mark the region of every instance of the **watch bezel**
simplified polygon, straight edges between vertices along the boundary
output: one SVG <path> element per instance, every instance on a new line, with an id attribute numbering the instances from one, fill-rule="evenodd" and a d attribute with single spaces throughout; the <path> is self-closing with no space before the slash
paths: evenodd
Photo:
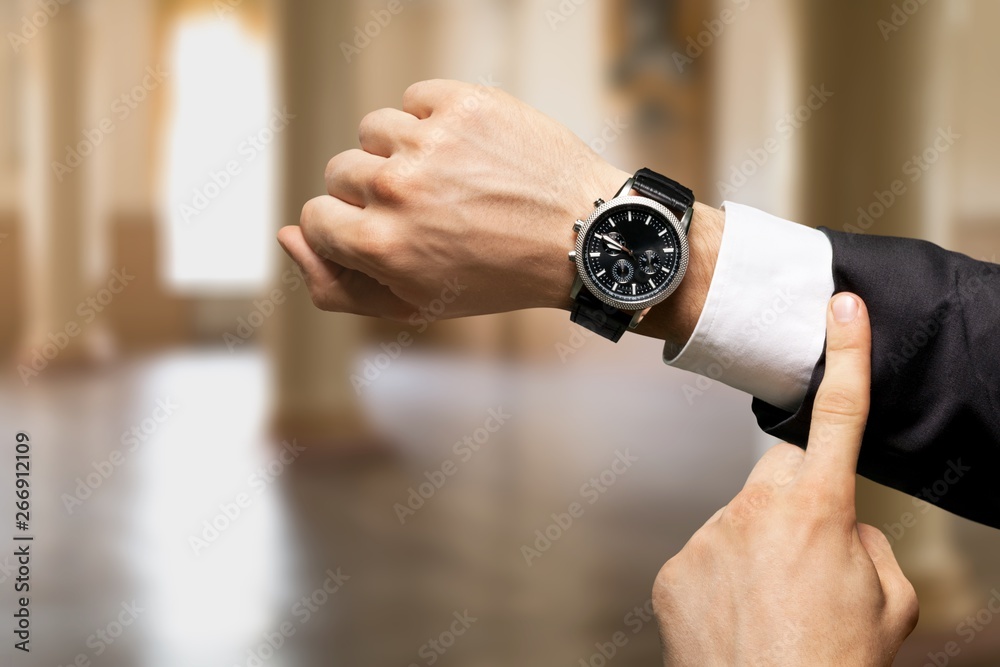
<path id="1" fill-rule="evenodd" d="M 613 199 L 597 207 L 583 223 L 577 235 L 575 261 L 578 274 L 584 285 L 593 296 L 605 304 L 624 311 L 640 311 L 656 305 L 668 298 L 676 289 L 682 281 L 687 269 L 689 260 L 689 248 L 686 230 L 678 217 L 662 204 L 646 197 L 638 196 L 622 196 Z M 604 288 L 592 280 L 585 266 L 586 256 L 584 245 L 590 229 L 595 222 L 610 211 L 627 206 L 647 207 L 667 220 L 674 228 L 680 241 L 678 267 L 673 278 L 663 291 L 639 300 L 625 301 L 612 297 Z"/>

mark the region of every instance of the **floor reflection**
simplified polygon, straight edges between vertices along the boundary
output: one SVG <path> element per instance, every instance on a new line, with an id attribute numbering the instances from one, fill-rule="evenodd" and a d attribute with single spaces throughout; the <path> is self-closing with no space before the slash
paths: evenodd
<path id="1" fill-rule="evenodd" d="M 81 656 L 97 667 L 161 667 L 385 665 L 537 665 L 658 664 L 659 647 L 645 607 L 654 573 L 706 517 L 739 489 L 759 447 L 745 396 L 716 385 L 691 404 L 683 400 L 684 375 L 644 367 L 528 367 L 415 356 L 397 362 L 364 397 L 364 409 L 389 450 L 365 458 L 337 456 L 329 443 L 275 442 L 266 436 L 271 369 L 263 355 L 187 351 L 89 372 L 55 372 L 28 388 L 0 386 L 0 417 L 10 431 L 31 424 L 34 461 L 36 551 L 33 563 L 33 651 L 11 665 L 70 665 Z M 608 659 L 609 641 L 620 630 L 629 640 Z M 977 651 L 987 652 L 997 634 L 991 630 L 977 640 Z M 9 565 L 0 559 L 0 578 L 9 586 Z M 977 664 L 970 649 L 957 664 Z"/>

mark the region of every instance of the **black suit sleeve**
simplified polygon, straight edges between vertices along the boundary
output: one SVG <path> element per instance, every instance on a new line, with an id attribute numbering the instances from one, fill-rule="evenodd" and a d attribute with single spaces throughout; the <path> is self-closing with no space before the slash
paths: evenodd
<path id="1" fill-rule="evenodd" d="M 844 233 L 822 229 L 832 243 L 835 292 L 851 291 L 865 299 L 872 323 L 872 402 L 857 471 L 863 476 L 920 498 L 969 519 L 1000 528 L 1000 265 L 978 261 L 922 241 Z M 767 433 L 803 447 L 807 444 L 812 405 L 825 368 L 825 357 L 821 357 L 813 372 L 806 399 L 794 415 L 756 399 L 752 405 L 759 424 Z"/>

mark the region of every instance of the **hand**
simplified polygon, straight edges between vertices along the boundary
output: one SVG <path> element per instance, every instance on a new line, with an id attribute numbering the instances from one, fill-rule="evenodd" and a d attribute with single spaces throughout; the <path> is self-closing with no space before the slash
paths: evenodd
<path id="1" fill-rule="evenodd" d="M 279 233 L 279 243 L 302 268 L 315 305 L 325 310 L 361 314 L 401 321 L 436 299 L 456 281 L 463 289 L 441 317 L 447 318 L 539 307 L 569 308 L 575 268 L 566 255 L 575 245 L 573 221 L 588 216 L 596 199 L 612 197 L 631 175 L 610 166 L 569 130 L 500 90 L 450 81 L 428 81 L 413 85 L 404 94 L 402 110 L 385 109 L 369 114 L 360 124 L 360 148 L 333 157 L 326 170 L 327 195 L 311 200 L 304 206 L 299 227 L 284 227 Z M 691 256 L 688 273 L 675 293 L 646 316 L 638 332 L 683 345 L 698 321 L 711 280 L 725 220 L 721 212 L 697 203 L 689 237 Z"/>
<path id="2" fill-rule="evenodd" d="M 682 550 L 663 567 L 656 579 L 653 598 L 667 665 L 822 665 L 853 666 L 891 665 L 897 650 L 916 625 L 919 607 L 912 587 L 901 571 L 883 534 L 872 526 L 857 523 L 855 504 L 855 472 L 870 401 L 870 325 L 865 305 L 854 295 L 837 295 L 828 309 L 826 374 L 816 396 L 807 451 L 783 443 L 769 450 L 754 468 L 740 494 L 699 529 Z M 853 319 L 839 322 L 834 313 L 850 314 L 851 299 L 857 308 Z"/>
<path id="3" fill-rule="evenodd" d="M 401 110 L 385 109 L 367 115 L 360 127 L 361 150 L 351 150 L 332 158 L 325 173 L 328 195 L 311 200 L 303 209 L 300 227 L 286 227 L 279 232 L 279 242 L 303 268 L 318 308 L 403 320 L 439 296 L 448 283 L 457 282 L 464 288 L 442 317 L 455 317 L 538 307 L 567 307 L 575 271 L 566 254 L 574 247 L 573 221 L 590 214 L 595 199 L 612 196 L 630 175 L 609 165 L 568 129 L 498 89 L 447 81 L 424 81 L 408 88 Z"/>

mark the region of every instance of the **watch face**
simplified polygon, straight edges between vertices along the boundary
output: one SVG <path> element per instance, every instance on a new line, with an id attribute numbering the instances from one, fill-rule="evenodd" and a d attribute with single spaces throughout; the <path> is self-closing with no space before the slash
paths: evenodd
<path id="1" fill-rule="evenodd" d="M 672 292 L 686 268 L 688 257 L 687 243 L 678 230 L 680 226 L 673 214 L 644 198 L 626 197 L 606 204 L 600 208 L 578 241 L 578 266 L 582 265 L 585 285 L 601 300 L 619 307 L 638 310 L 659 302 Z"/>

